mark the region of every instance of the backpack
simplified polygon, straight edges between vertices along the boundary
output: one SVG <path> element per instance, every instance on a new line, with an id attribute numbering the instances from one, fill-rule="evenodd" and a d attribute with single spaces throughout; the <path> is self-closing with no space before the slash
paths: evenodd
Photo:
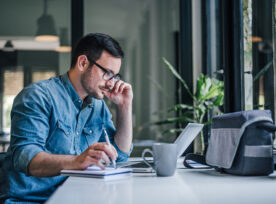
<path id="1" fill-rule="evenodd" d="M 217 170 L 223 172 L 236 175 L 245 175 L 249 176 L 266 175 L 272 174 L 274 170 L 273 151 L 273 133 L 276 129 L 276 127 L 273 123 L 270 110 L 251 110 L 249 111 L 244 111 L 224 114 L 213 118 L 211 129 L 211 134 L 208 145 L 206 156 L 191 154 L 186 155 L 184 162 L 184 166 L 191 168 L 193 167 L 186 161 L 191 160 L 213 167 Z"/>

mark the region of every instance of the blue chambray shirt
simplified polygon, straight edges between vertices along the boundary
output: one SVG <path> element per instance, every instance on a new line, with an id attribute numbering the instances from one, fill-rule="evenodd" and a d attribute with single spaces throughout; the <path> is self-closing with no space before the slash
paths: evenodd
<path id="1" fill-rule="evenodd" d="M 92 144 L 98 142 L 105 142 L 103 129 L 106 129 L 112 143 L 118 151 L 118 157 L 117 161 L 126 161 L 130 153 L 121 152 L 114 142 L 115 128 L 111 119 L 111 115 L 104 101 L 86 97 L 84 101 L 80 98 L 70 82 L 67 73 L 59 77 L 37 82 L 30 85 L 23 89 L 17 96 L 14 101 L 11 116 L 11 143 L 2 170 L 0 177 L 1 191 L 0 195 L 18 199 L 42 201 L 47 199 L 55 190 L 67 177 L 63 176 L 47 177 L 48 178 L 36 177 L 28 175 L 28 166 L 32 158 L 39 152 L 46 152 L 54 154 L 65 154 L 76 155 L 80 154 L 88 148 Z"/>

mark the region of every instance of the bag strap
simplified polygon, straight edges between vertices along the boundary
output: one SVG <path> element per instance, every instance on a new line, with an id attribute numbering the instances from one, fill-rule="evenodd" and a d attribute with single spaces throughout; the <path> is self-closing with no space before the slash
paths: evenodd
<path id="1" fill-rule="evenodd" d="M 206 160 L 204 155 L 201 155 L 190 153 L 186 155 L 184 159 L 183 163 L 186 168 L 191 168 L 198 169 L 196 168 L 204 169 L 201 167 L 195 167 L 189 164 L 187 161 L 190 160 L 194 161 L 200 164 L 208 166 L 205 168 L 212 168 L 211 166 L 206 163 Z"/>
<path id="2" fill-rule="evenodd" d="M 275 132 L 276 130 L 276 126 L 271 122 L 263 122 L 261 123 L 256 126 L 257 128 L 266 130 L 270 132 Z"/>
<path id="3" fill-rule="evenodd" d="M 263 129 L 267 131 L 272 132 L 272 133 L 276 131 L 276 125 L 275 125 L 271 122 L 263 122 L 261 123 L 256 126 L 256 127 L 260 129 Z M 275 161 L 274 157 L 276 157 L 276 152 L 274 148 L 273 147 L 273 152 L 274 166 L 275 171 L 276 169 L 276 159 Z"/>

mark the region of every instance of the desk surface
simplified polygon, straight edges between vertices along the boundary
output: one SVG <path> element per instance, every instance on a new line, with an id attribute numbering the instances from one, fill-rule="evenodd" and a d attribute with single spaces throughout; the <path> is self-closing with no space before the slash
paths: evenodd
<path id="1" fill-rule="evenodd" d="M 210 169 L 200 170 L 186 169 L 180 165 L 173 177 L 158 177 L 153 173 L 134 174 L 129 178 L 121 180 L 109 181 L 105 181 L 101 179 L 76 177 L 69 177 L 57 190 L 48 201 L 47 203 L 63 203 L 72 204 L 79 203 L 83 204 L 88 203 L 102 203 L 109 204 L 113 203 L 126 204 L 141 204 L 150 203 L 155 204 L 166 203 L 194 203 L 192 204 L 201 203 L 232 203 L 252 203 L 276 203 L 276 173 L 272 174 L 268 176 L 250 177 L 234 176 L 220 173 Z"/>

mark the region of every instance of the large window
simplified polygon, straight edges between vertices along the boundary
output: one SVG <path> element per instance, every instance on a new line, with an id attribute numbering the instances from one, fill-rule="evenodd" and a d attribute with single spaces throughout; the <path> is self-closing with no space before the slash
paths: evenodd
<path id="1" fill-rule="evenodd" d="M 245 81 L 245 109 L 271 109 L 274 113 L 275 105 L 274 89 L 275 77 L 273 66 L 273 36 L 275 24 L 275 18 L 273 15 L 275 6 L 275 2 L 272 0 L 261 1 L 255 0 L 243 0 L 243 13 L 244 35 L 244 59 Z"/>
<path id="2" fill-rule="evenodd" d="M 125 53 L 121 70 L 124 80 L 132 84 L 134 92 L 133 117 L 134 125 L 134 141 L 138 142 L 142 140 L 173 140 L 175 136 L 162 135 L 163 127 L 151 125 L 151 122 L 159 120 L 166 117 L 166 109 L 175 104 L 175 79 L 169 71 L 165 67 L 161 57 L 167 58 L 174 66 L 176 63 L 176 43 L 175 33 L 179 31 L 179 0 L 171 0 L 173 1 L 161 0 L 158 1 L 152 0 L 139 1 L 135 0 L 118 0 L 114 1 L 104 0 L 88 0 L 84 1 L 85 8 L 84 21 L 84 33 L 101 32 L 108 34 L 119 41 Z M 117 112 L 112 110 L 114 120 Z"/>
<path id="3" fill-rule="evenodd" d="M 48 0 L 29 0 L 27 5 L 25 1 L 17 0 L 2 0 L 0 10 L 0 42 L 0 127 L 0 131 L 3 130 L 8 133 L 10 128 L 10 113 L 14 98 L 24 87 L 32 83 L 65 73 L 69 69 L 70 63 L 70 51 L 71 9 L 71 0 L 60 0 L 56 1 Z M 51 16 L 54 29 L 53 35 L 58 37 L 51 41 L 42 41 L 37 37 L 42 35 L 43 28 L 47 27 L 48 22 L 40 23 L 45 19 L 45 15 Z"/>

